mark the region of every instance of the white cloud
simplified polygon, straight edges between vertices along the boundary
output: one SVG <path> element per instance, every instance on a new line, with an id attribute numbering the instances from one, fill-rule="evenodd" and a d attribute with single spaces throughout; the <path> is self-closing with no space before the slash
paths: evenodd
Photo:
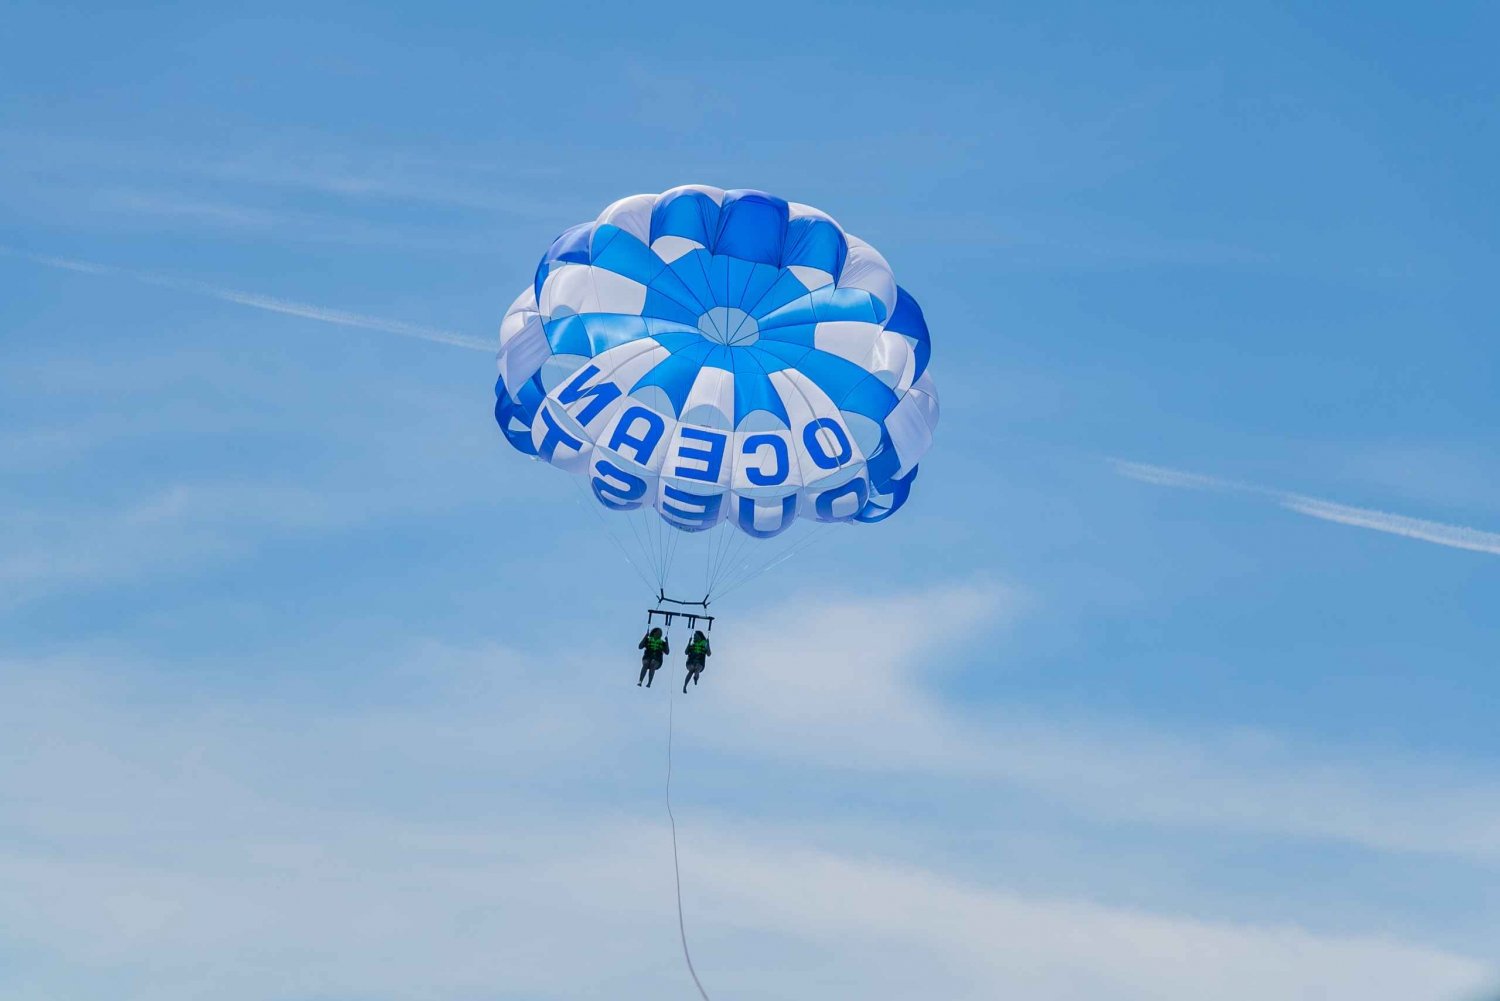
<path id="1" fill-rule="evenodd" d="M 793 602 L 748 625 L 743 635 L 758 637 L 750 647 L 720 649 L 708 672 L 716 695 L 685 724 L 698 742 L 776 758 L 868 772 L 918 774 L 1018 787 L 1096 818 L 1349 844 L 1379 851 L 1434 853 L 1485 865 L 1500 863 L 1500 785 L 1451 761 L 1394 759 L 1366 748 L 1311 748 L 1253 731 L 1174 736 L 1139 725 L 1093 720 L 1048 719 L 1007 709 L 1003 703 L 958 707 L 938 700 L 933 682 L 951 662 L 1004 675 L 1006 654 L 992 634 L 1024 609 L 1026 598 L 1015 591 L 991 585 L 962 585 L 878 599 L 819 597 Z"/>
<path id="2" fill-rule="evenodd" d="M 12 530 L 0 540 L 0 606 L 71 588 L 107 586 L 151 576 L 192 571 L 214 561 L 243 554 L 267 536 L 351 526 L 372 515 L 377 504 L 361 494 L 336 494 L 298 485 L 223 483 L 173 485 L 120 505 L 88 508 L 39 507 L 29 510 L 13 507 L 5 513 Z M 377 503 L 395 504 L 388 496 Z"/>
<path id="3" fill-rule="evenodd" d="M 0 796 L 9 806 L 0 839 L 0 937 L 8 957 L 0 992 L 19 1001 L 150 996 L 153 1001 L 428 998 L 654 998 L 689 992 L 675 937 L 669 845 L 658 798 L 636 800 L 634 771 L 660 769 L 656 712 L 641 715 L 639 701 L 553 682 L 512 698 L 510 681 L 527 659 L 498 649 L 464 654 L 433 647 L 384 683 L 405 692 L 385 705 L 355 694 L 341 707 L 309 706 L 263 691 L 263 700 L 145 690 L 124 664 L 6 663 L 0 666 Z M 1144 911 L 1077 898 L 1006 890 L 1003 875 L 936 869 L 919 842 L 900 858 L 854 845 L 832 852 L 796 847 L 796 827 L 728 813 L 705 825 L 689 805 L 683 835 L 685 898 L 695 958 L 711 995 L 965 1001 L 1015 996 L 1059 1001 L 1261 1001 L 1359 997 L 1367 1001 L 1448 1001 L 1482 983 L 1483 964 L 1450 951 L 1382 936 Z M 970 623 L 1004 593 L 978 587 L 898 604 L 932 613 L 958 609 L 939 625 Z M 867 630 L 889 607 L 845 602 L 842 622 Z M 796 689 L 827 707 L 849 688 L 838 681 Z M 899 708 L 870 702 L 877 724 L 900 718 Z"/>

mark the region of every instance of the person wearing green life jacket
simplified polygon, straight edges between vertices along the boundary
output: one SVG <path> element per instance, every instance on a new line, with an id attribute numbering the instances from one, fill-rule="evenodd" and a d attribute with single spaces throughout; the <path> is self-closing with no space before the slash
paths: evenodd
<path id="1" fill-rule="evenodd" d="M 643 651 L 641 672 L 638 681 L 638 688 L 644 682 L 645 687 L 650 687 L 655 673 L 662 665 L 664 656 L 670 653 L 669 643 L 660 627 L 652 627 L 637 646 Z"/>
<path id="2" fill-rule="evenodd" d="M 700 675 L 704 668 L 706 658 L 712 655 L 708 637 L 699 629 L 694 634 L 686 649 L 686 664 L 687 674 L 684 681 L 683 692 L 686 693 L 689 682 L 696 685 Z"/>

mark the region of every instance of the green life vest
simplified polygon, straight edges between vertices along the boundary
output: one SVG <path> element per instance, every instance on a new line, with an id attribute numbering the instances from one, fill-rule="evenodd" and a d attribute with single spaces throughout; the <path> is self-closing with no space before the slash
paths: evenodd
<path id="1" fill-rule="evenodd" d="M 709 644 L 706 640 L 693 640 L 688 644 L 687 651 L 690 655 L 701 656 L 707 652 Z"/>
<path id="2" fill-rule="evenodd" d="M 664 638 L 648 635 L 645 639 L 647 653 L 661 653 L 665 647 L 665 642 Z"/>

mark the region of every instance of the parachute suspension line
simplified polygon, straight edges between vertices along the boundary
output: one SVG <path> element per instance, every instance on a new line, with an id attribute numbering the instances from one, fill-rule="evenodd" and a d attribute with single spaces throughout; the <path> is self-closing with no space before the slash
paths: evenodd
<path id="1" fill-rule="evenodd" d="M 737 530 L 732 522 L 726 522 L 723 526 L 708 592 L 712 593 L 723 576 L 725 568 L 729 566 L 750 540 L 751 536 L 747 533 Z M 731 557 L 732 551 L 737 556 Z"/>
<path id="2" fill-rule="evenodd" d="M 674 564 L 683 541 L 683 536 L 690 534 L 670 525 L 668 527 L 669 539 L 666 569 L 669 573 Z"/>
<path id="3" fill-rule="evenodd" d="M 664 564 L 664 559 L 661 553 L 659 528 L 660 522 L 660 517 L 653 507 L 641 507 L 638 516 L 642 523 L 642 530 L 648 549 L 651 553 L 656 570 L 659 590 L 664 584 L 665 579 Z"/>
<path id="4" fill-rule="evenodd" d="M 569 480 L 573 481 L 580 494 L 579 503 L 590 511 L 599 521 L 605 532 L 627 563 L 649 588 L 650 580 L 646 573 L 639 567 L 622 542 L 608 524 L 603 514 L 597 510 L 597 506 L 587 494 L 586 490 L 579 481 L 577 477 L 567 476 Z"/>
<path id="5" fill-rule="evenodd" d="M 729 555 L 720 571 L 719 579 L 721 583 L 728 577 L 732 577 L 740 567 L 749 562 L 748 554 L 753 537 L 746 533 L 737 533 L 739 537 L 732 551 Z"/>
<path id="6" fill-rule="evenodd" d="M 817 530 L 814 525 L 806 525 L 799 536 L 795 527 L 788 530 L 788 538 L 783 540 L 765 559 L 757 561 L 758 557 L 750 554 L 747 546 L 741 546 L 730 561 L 726 570 L 720 574 L 721 593 L 736 584 L 740 576 L 755 572 L 760 568 L 776 562 L 787 552 L 799 544 Z"/>
<path id="7" fill-rule="evenodd" d="M 706 596 L 710 594 L 712 585 L 712 568 L 713 538 L 705 532 L 702 546 L 704 553 L 704 573 L 703 592 Z"/>
<path id="8" fill-rule="evenodd" d="M 682 903 L 680 870 L 675 821 L 671 805 L 672 752 L 673 734 L 673 708 L 675 704 L 675 687 L 669 685 L 672 693 L 669 697 L 669 710 L 666 764 L 666 805 L 671 832 L 674 870 L 674 878 L 680 940 L 684 957 L 688 970 L 702 1001 L 711 1001 L 699 979 L 693 965 L 686 937 Z"/>
<path id="9" fill-rule="evenodd" d="M 829 526 L 820 524 L 808 532 L 803 538 L 796 541 L 783 553 L 773 560 L 730 582 L 718 593 L 720 597 L 746 584 L 796 556 L 801 554 L 830 537 Z"/>
<path id="10" fill-rule="evenodd" d="M 720 530 L 720 534 L 716 542 L 714 561 L 709 583 L 708 592 L 712 593 L 721 576 L 727 555 L 734 541 L 732 534 L 736 530 L 730 525 L 726 524 Z"/>

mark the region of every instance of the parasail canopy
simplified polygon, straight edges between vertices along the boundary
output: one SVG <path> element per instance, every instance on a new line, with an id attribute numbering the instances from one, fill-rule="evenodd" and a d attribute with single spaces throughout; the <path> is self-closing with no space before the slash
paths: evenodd
<path id="1" fill-rule="evenodd" d="M 501 323 L 495 417 L 512 446 L 584 479 L 597 503 L 615 511 L 653 510 L 669 527 L 695 533 L 724 523 L 755 539 L 778 536 L 799 521 L 877 523 L 903 506 L 938 419 L 937 394 L 929 373 L 930 341 L 922 310 L 896 280 L 885 257 L 819 210 L 759 191 L 691 185 L 619 199 L 594 220 L 566 230 L 543 255 L 533 280 L 513 302 Z"/>

